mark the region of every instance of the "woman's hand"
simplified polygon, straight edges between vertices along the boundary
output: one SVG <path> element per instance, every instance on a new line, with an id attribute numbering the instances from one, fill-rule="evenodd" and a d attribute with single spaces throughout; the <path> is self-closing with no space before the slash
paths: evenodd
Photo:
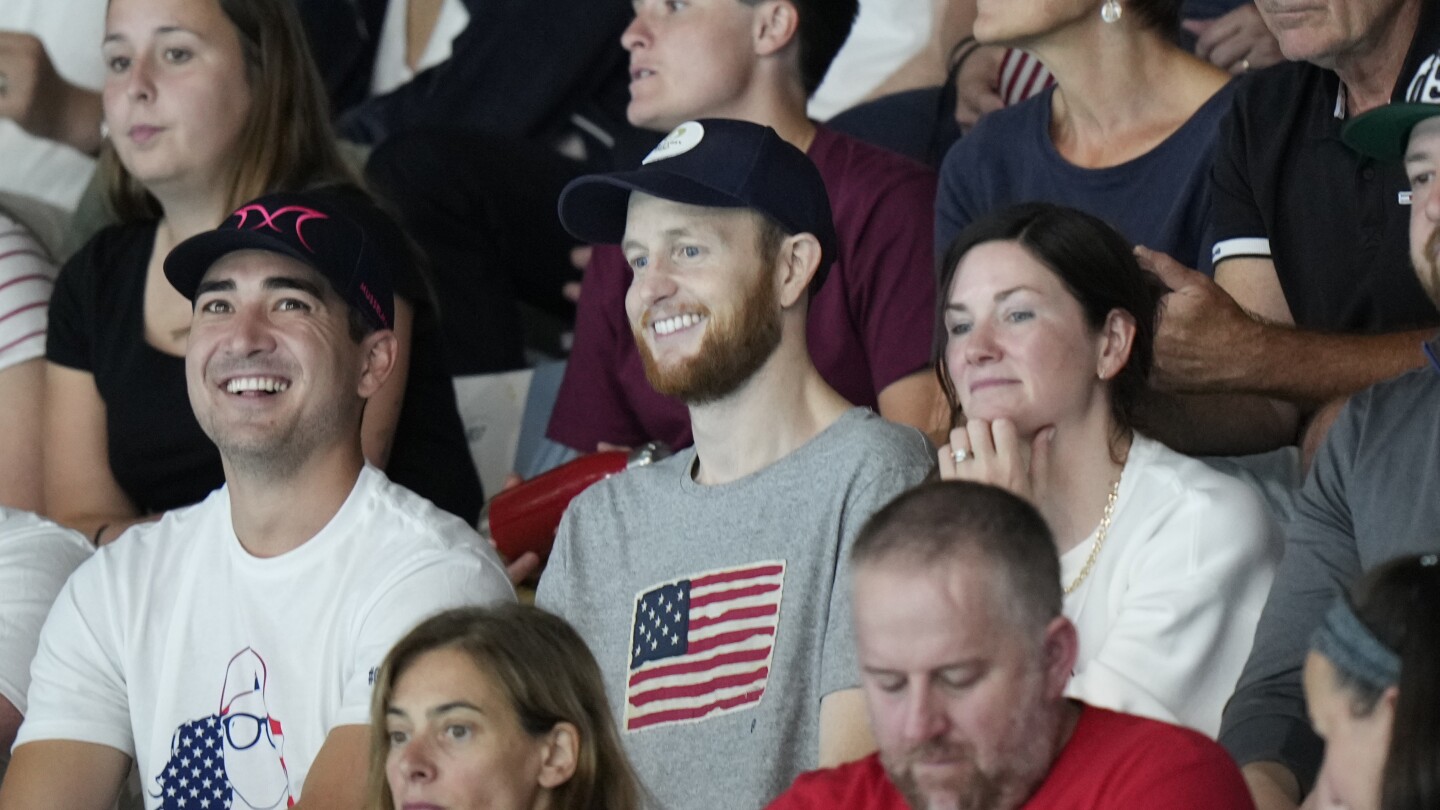
<path id="1" fill-rule="evenodd" d="M 1055 431 L 1053 427 L 1041 428 L 1028 444 L 1018 437 L 1014 423 L 1008 419 L 987 420 L 971 419 L 964 426 L 951 431 L 949 444 L 939 449 L 938 464 L 941 478 L 945 480 L 968 480 L 1000 487 L 1035 504 L 1044 501 L 1043 487 L 1048 478 L 1049 455 Z"/>

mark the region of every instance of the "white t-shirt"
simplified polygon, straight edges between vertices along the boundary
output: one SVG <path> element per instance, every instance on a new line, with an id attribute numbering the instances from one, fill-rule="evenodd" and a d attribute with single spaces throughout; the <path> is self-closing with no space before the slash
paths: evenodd
<path id="1" fill-rule="evenodd" d="M 470 14 L 462 0 L 442 0 L 442 6 L 423 53 L 417 63 L 416 70 L 411 70 L 406 61 L 408 0 L 389 0 L 378 41 L 372 76 L 371 93 L 376 96 L 387 93 L 411 81 L 417 73 L 447 61 L 451 57 L 453 40 L 463 32 L 470 23 Z"/>
<path id="2" fill-rule="evenodd" d="M 232 530 L 228 487 L 219 489 L 200 504 L 168 513 L 157 523 L 133 528 L 78 569 L 58 598 L 43 631 L 32 674 L 29 709 L 15 745 L 51 738 L 104 744 L 135 756 L 147 807 L 282 807 L 301 796 L 306 775 L 326 736 L 337 726 L 366 723 L 375 670 L 394 643 L 424 618 L 451 607 L 515 599 L 499 557 L 467 525 L 367 466 L 340 510 L 321 531 L 299 548 L 276 558 L 260 559 L 245 552 Z"/>
<path id="3" fill-rule="evenodd" d="M 1221 714 L 1251 649 L 1255 628 L 1284 544 L 1278 528 L 1258 494 L 1250 486 L 1137 433 L 1124 471 L 1110 529 L 1090 575 L 1064 602 L 1064 612 L 1078 628 L 1080 650 L 1067 694 L 1093 705 L 1188 726 L 1213 737 L 1218 733 Z M 1061 582 L 1067 586 L 1077 579 L 1097 540 L 1094 534 L 1061 556 Z"/>
<path id="4" fill-rule="evenodd" d="M 0 4 L 0 29 L 30 33 L 40 38 L 58 73 L 69 82 L 98 92 L 105 81 L 101 50 L 108 0 L 3 0 Z M 74 208 L 93 172 L 94 160 L 69 146 L 31 136 L 9 119 L 0 119 L 0 191 L 11 192 L 43 202 L 54 208 L 69 212 Z"/>
<path id="5" fill-rule="evenodd" d="M 0 209 L 0 371 L 44 355 L 49 301 L 53 290 L 57 269 L 37 239 L 23 226 Z"/>
<path id="6" fill-rule="evenodd" d="M 932 0 L 860 0 L 859 12 L 850 35 L 834 60 L 808 106 L 809 116 L 822 121 L 857 104 L 883 81 L 924 48 L 929 39 L 933 22 Z"/>

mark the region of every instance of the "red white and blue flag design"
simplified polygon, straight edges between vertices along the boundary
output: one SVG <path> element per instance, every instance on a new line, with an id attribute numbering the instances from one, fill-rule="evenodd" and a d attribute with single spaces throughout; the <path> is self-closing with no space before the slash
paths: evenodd
<path id="1" fill-rule="evenodd" d="M 644 590 L 635 599 L 624 720 L 626 732 L 696 721 L 740 710 L 760 703 L 771 669 L 785 574 L 785 561 L 768 561 L 690 576 Z"/>

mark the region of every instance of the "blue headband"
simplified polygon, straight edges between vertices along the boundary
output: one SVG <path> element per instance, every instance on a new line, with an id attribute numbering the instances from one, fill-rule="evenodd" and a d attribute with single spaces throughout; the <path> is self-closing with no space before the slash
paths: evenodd
<path id="1" fill-rule="evenodd" d="M 1342 595 L 1330 609 L 1312 637 L 1311 645 L 1314 650 L 1328 658 L 1339 671 L 1369 686 L 1382 689 L 1398 683 L 1401 669 L 1401 660 L 1399 655 L 1379 640 L 1369 628 L 1356 616 L 1347 599 Z"/>

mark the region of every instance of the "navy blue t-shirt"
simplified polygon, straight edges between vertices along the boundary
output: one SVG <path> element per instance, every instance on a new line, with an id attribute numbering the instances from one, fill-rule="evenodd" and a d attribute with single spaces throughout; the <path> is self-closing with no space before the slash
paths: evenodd
<path id="1" fill-rule="evenodd" d="M 975 219 L 1014 204 L 1037 201 L 1068 205 L 1104 219 L 1132 241 L 1170 255 L 1190 267 L 1210 273 L 1209 254 L 1203 250 L 1209 218 L 1211 169 L 1220 120 L 1229 108 L 1234 84 L 1224 86 L 1172 135 L 1146 154 L 1118 166 L 1096 169 L 1075 166 L 1058 153 L 1050 137 L 1052 87 L 1026 101 L 984 116 L 972 132 L 953 145 L 942 164 L 936 207 L 936 255 L 940 258 L 957 235 Z"/>

